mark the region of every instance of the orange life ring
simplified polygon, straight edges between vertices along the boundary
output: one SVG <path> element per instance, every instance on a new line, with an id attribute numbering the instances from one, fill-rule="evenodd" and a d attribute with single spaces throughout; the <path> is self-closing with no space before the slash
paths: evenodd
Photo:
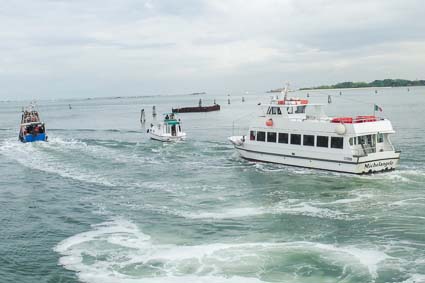
<path id="1" fill-rule="evenodd" d="M 272 119 L 268 119 L 265 124 L 267 124 L 265 125 L 269 127 L 273 126 L 273 120 Z"/>

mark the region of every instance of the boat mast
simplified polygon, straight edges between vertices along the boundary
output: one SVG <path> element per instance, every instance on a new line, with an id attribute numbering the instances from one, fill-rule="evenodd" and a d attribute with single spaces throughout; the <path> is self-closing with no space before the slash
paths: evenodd
<path id="1" fill-rule="evenodd" d="M 284 96 L 284 101 L 288 100 L 287 99 L 287 94 L 289 90 L 289 83 L 285 83 L 285 86 L 283 90 L 282 89 L 282 93 Z"/>

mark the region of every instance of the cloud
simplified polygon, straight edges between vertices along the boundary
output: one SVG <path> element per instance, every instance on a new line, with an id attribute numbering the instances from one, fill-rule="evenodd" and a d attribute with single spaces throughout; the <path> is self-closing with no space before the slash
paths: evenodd
<path id="1" fill-rule="evenodd" d="M 332 83 L 342 80 L 369 80 L 388 77 L 416 78 L 423 73 L 425 44 L 423 33 L 425 22 L 421 13 L 424 4 L 418 0 L 361 0 L 355 1 L 309 0 L 184 0 L 180 1 L 166 0 L 36 0 L 32 1 L 17 0 L 0 2 L 0 25 L 4 28 L 0 30 L 0 84 L 4 87 L 0 91 L 0 98 L 28 97 L 103 96 L 124 92 L 130 94 L 180 92 L 203 90 L 215 92 L 252 90 L 257 91 L 267 90 L 288 80 L 297 86 Z"/>

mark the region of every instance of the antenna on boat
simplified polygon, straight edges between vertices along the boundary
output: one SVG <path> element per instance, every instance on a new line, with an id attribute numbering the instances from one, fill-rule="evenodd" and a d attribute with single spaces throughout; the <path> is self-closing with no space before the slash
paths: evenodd
<path id="1" fill-rule="evenodd" d="M 287 94 L 289 90 L 289 83 L 287 83 L 289 82 L 285 83 L 285 86 L 282 92 L 283 95 L 284 93 L 284 100 L 285 102 L 287 98 Z"/>

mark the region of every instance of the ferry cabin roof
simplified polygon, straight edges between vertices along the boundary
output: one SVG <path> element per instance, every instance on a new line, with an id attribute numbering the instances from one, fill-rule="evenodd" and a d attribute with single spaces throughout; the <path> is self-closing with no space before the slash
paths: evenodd
<path id="1" fill-rule="evenodd" d="M 280 105 L 272 103 L 268 105 L 263 106 L 263 119 L 258 119 L 251 125 L 251 129 L 270 131 L 274 129 L 284 129 L 293 132 L 324 134 L 331 134 L 340 136 L 350 137 L 371 134 L 382 133 L 391 134 L 395 132 L 390 121 L 386 119 L 376 117 L 371 120 L 367 120 L 361 121 L 358 117 L 375 117 L 373 116 L 359 116 L 353 120 L 355 122 L 347 123 L 338 123 L 332 121 L 336 118 L 328 117 L 323 110 L 323 104 L 314 104 Z M 341 135 L 336 134 L 336 127 L 341 124 L 344 126 L 344 133 Z M 267 126 L 267 122 L 271 119 L 272 126 Z"/>

